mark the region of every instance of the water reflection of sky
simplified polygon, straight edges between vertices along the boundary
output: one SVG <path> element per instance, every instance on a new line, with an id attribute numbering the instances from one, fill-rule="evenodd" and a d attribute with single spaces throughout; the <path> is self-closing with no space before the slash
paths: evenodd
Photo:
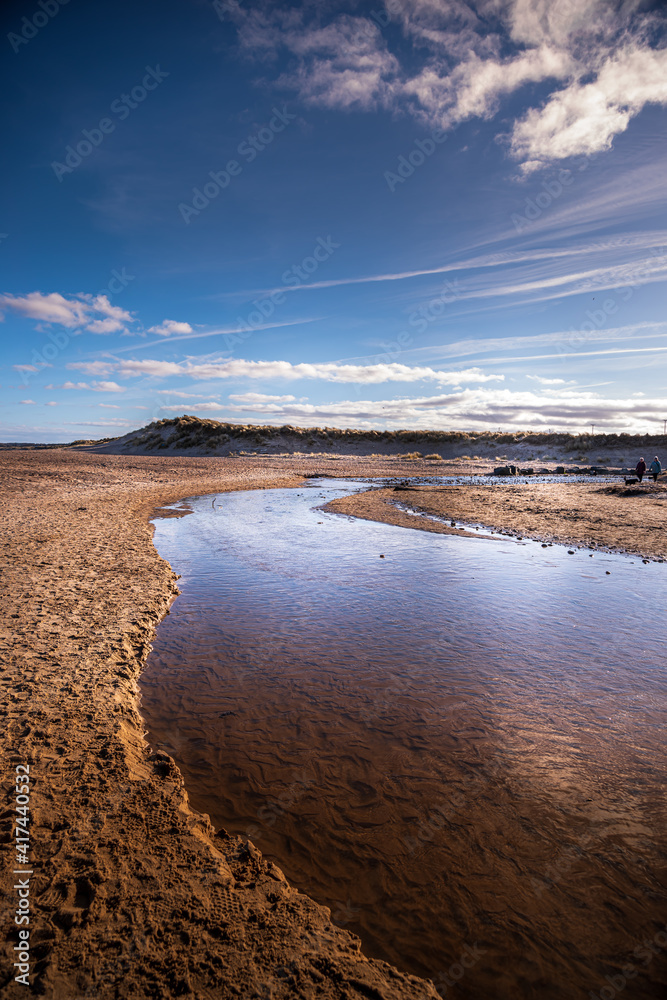
<path id="1" fill-rule="evenodd" d="M 142 685 L 149 728 L 183 767 L 187 785 L 196 783 L 215 822 L 242 833 L 254 821 L 270 787 L 289 787 L 294 767 L 317 758 L 318 792 L 264 834 L 260 846 L 285 864 L 291 877 L 322 901 L 343 903 L 358 890 L 361 914 L 355 928 L 373 952 L 417 971 L 434 971 L 439 925 L 452 937 L 446 900 L 426 919 L 416 860 L 385 844 L 402 844 L 409 812 L 427 815 L 431 803 L 465 782 L 481 767 L 494 790 L 481 812 L 467 804 L 465 822 L 482 829 L 489 815 L 502 831 L 523 802 L 535 832 L 517 834 L 510 863 L 529 870 L 528 857 L 559 851 L 575 828 L 633 885 L 637 882 L 613 851 L 641 853 L 644 878 L 659 879 L 659 841 L 664 835 L 664 809 L 658 792 L 667 772 L 660 728 L 664 726 L 667 677 L 661 645 L 667 566 L 616 555 L 522 541 L 432 534 L 326 513 L 321 505 L 363 485 L 335 480 L 295 489 L 226 494 L 189 500 L 190 516 L 156 521 L 155 545 L 181 575 L 181 595 L 161 627 Z M 599 871 L 578 874 L 579 905 L 598 907 L 599 936 L 590 963 L 604 967 L 599 951 L 619 932 L 608 914 L 630 890 L 615 876 L 602 891 Z M 460 892 L 482 903 L 485 854 L 466 873 L 451 838 L 428 843 L 429 865 L 461 866 Z M 577 923 L 568 900 L 552 891 L 562 911 L 540 930 L 537 912 L 529 918 L 548 945 L 566 955 Z M 382 886 L 382 916 L 362 904 L 380 891 L 363 873 L 377 866 L 391 870 L 398 901 L 394 919 L 389 888 Z M 330 885 L 312 851 L 316 835 L 323 849 L 348 859 Z M 383 841 L 372 839 L 361 787 L 373 789 L 374 809 L 382 812 Z M 619 927 L 632 927 L 638 908 L 618 916 Z M 384 784 L 388 770 L 402 778 L 390 792 Z M 496 945 L 500 962 L 507 946 L 499 926 Z M 217 726 L 221 708 L 235 713 Z M 479 935 L 474 906 L 469 931 Z M 415 934 L 405 928 L 407 907 Z M 509 851 L 504 839 L 493 851 Z M 244 778 L 230 783 L 229 770 Z M 476 990 L 486 989 L 481 971 Z"/>

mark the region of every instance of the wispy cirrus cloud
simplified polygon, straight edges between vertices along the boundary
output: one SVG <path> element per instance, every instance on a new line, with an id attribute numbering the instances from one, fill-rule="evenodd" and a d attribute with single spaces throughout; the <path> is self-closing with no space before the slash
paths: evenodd
<path id="1" fill-rule="evenodd" d="M 653 321 L 589 331 L 578 336 L 576 330 L 565 330 L 539 334 L 502 337 L 478 338 L 457 341 L 447 344 L 412 348 L 410 353 L 422 355 L 441 361 L 453 358 L 463 358 L 500 351 L 508 352 L 503 360 L 511 359 L 511 352 L 540 347 L 565 348 L 569 345 L 583 346 L 583 343 L 629 343 L 651 339 L 667 339 L 667 320 L 665 321 Z M 636 349 L 627 346 L 628 351 Z"/>
<path id="2" fill-rule="evenodd" d="M 559 298 L 565 294 L 579 294 L 594 288 L 613 287 L 629 280 L 645 283 L 664 280 L 667 276 L 667 230 L 659 230 L 615 235 L 593 240 L 572 242 L 565 246 L 559 245 L 522 248 L 454 259 L 437 266 L 324 280 L 282 290 L 302 293 L 315 290 L 367 284 L 398 283 L 428 277 L 455 275 L 459 272 L 470 272 L 466 279 L 454 277 L 446 289 L 449 300 L 486 297 L 531 295 L 542 291 L 547 297 Z M 256 289 L 252 294 L 267 293 L 278 289 Z M 490 277 L 496 271 L 498 278 Z"/>
<path id="3" fill-rule="evenodd" d="M 49 363 L 42 363 L 39 368 L 34 365 L 30 364 L 18 364 L 12 365 L 13 370 L 20 372 L 27 372 L 36 373 L 41 370 L 45 367 L 54 367 Z"/>
<path id="4" fill-rule="evenodd" d="M 168 395 L 171 397 L 185 399 L 208 399 L 212 398 L 212 394 L 199 394 L 170 390 L 157 390 L 156 395 Z"/>

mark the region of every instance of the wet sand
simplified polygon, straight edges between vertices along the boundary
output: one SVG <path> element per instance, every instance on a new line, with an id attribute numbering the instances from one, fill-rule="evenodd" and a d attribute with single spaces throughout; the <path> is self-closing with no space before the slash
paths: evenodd
<path id="1" fill-rule="evenodd" d="M 155 542 L 162 555 L 183 572 L 182 594 L 161 626 L 141 683 L 142 707 L 152 742 L 176 758 L 197 806 L 234 833 L 245 834 L 284 869 L 290 883 L 332 907 L 334 918 L 359 935 L 368 954 L 435 981 L 447 996 L 447 978 L 467 949 L 477 949 L 457 987 L 458 998 L 577 1000 L 606 980 L 641 942 L 663 932 L 667 912 L 666 817 L 662 791 L 667 775 L 663 736 L 666 691 L 661 648 L 650 625 L 661 619 L 667 567 L 597 552 L 592 561 L 587 553 L 504 540 L 435 537 L 321 513 L 335 485 L 327 481 L 309 488 L 191 500 L 192 517 L 157 524 Z M 654 1000 L 667 987 L 665 954 L 638 972 L 630 997 Z"/>
<path id="2" fill-rule="evenodd" d="M 143 724 L 137 710 L 137 681 L 159 622 L 176 592 L 174 573 L 153 549 L 148 518 L 157 507 L 194 494 L 300 484 L 302 475 L 399 476 L 451 473 L 426 463 L 362 460 L 244 459 L 129 457 L 54 450 L 2 452 L 2 572 L 6 594 L 3 627 L 3 774 L 13 776 L 16 764 L 29 763 L 34 784 L 31 799 L 31 978 L 36 993 L 50 998 L 110 998 L 268 996 L 376 997 L 435 997 L 432 988 L 361 955 L 357 940 L 330 922 L 328 911 L 288 886 L 280 870 L 239 838 L 215 833 L 207 818 L 191 810 L 180 773 L 169 756 L 153 753 L 143 738 Z M 601 544 L 663 554 L 664 494 L 636 501 L 591 491 L 587 498 L 585 534 L 593 523 Z M 508 492 L 508 506 L 493 508 L 496 525 L 540 534 L 577 530 L 567 510 L 554 526 L 553 513 L 564 507 L 558 489 L 542 492 L 546 509 L 533 509 L 529 493 Z M 15 897 L 12 874 L 4 867 L 2 889 L 4 933 L 1 987 L 12 981 Z M 456 514 L 448 501 L 447 513 L 462 520 L 493 524 L 488 496 L 461 486 Z M 13 803 L 7 792 L 4 816 L 8 826 Z M 377 515 L 378 507 L 354 510 L 357 516 Z"/>
<path id="3" fill-rule="evenodd" d="M 328 911 L 288 886 L 280 870 L 237 837 L 215 836 L 208 819 L 191 810 L 180 774 L 169 757 L 153 754 L 143 738 L 144 726 L 137 710 L 137 681 L 157 625 L 176 592 L 174 574 L 153 548 L 148 519 L 155 507 L 194 493 L 297 484 L 303 463 L 270 468 L 218 459 L 133 458 L 36 451 L 1 453 L 3 537 L 2 562 L 5 602 L 2 630 L 2 771 L 8 790 L 16 764 L 28 764 L 33 785 L 31 796 L 31 982 L 34 993 L 55 1000 L 133 998 L 309 997 L 435 997 L 432 988 L 360 955 L 359 941 L 331 922 Z M 12 982 L 17 898 L 11 868 L 5 862 L 2 881 L 3 940 L 0 987 L 12 996 L 26 987 Z M 9 839 L 14 797 L 5 791 L 5 837 Z"/>
<path id="4" fill-rule="evenodd" d="M 417 487 L 397 490 L 393 487 L 377 489 L 333 501 L 327 508 L 335 512 L 415 529 L 443 533 L 461 533 L 463 525 L 481 525 L 518 536 L 568 545 L 605 548 L 614 551 L 633 553 L 649 559 L 667 559 L 667 485 L 663 476 L 657 483 L 644 481 L 641 485 L 626 487 L 623 483 L 562 481 L 554 483 L 531 481 L 512 483 L 494 478 L 483 484 L 471 483 Z M 443 519 L 443 523 L 416 518 L 398 508 L 396 504 Z M 450 527 L 451 520 L 460 523 L 457 528 Z"/>

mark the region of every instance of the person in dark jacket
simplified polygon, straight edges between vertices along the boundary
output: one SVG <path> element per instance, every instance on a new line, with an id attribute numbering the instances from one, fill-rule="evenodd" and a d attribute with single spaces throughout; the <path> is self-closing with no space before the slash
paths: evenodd
<path id="1" fill-rule="evenodd" d="M 642 456 L 636 466 L 636 474 L 640 483 L 641 483 L 647 468 L 644 458 Z"/>
<path id="2" fill-rule="evenodd" d="M 657 479 L 661 472 L 662 471 L 661 464 L 657 456 L 656 455 L 648 470 L 653 477 L 654 482 L 657 482 Z"/>

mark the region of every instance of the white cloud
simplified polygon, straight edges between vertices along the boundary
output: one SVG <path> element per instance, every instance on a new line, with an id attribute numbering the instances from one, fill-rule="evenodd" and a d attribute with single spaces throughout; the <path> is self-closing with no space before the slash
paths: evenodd
<path id="1" fill-rule="evenodd" d="M 0 295 L 0 311 L 10 310 L 24 317 L 46 323 L 59 325 L 76 332 L 85 331 L 104 334 L 125 330 L 125 323 L 134 321 L 131 314 L 117 306 L 113 306 L 105 295 L 94 295 L 81 293 L 69 299 L 57 292 L 45 294 L 37 291 L 24 296 Z"/>
<path id="2" fill-rule="evenodd" d="M 196 394 L 166 389 L 164 390 L 157 390 L 155 394 L 162 395 L 166 395 L 181 399 L 209 399 L 214 397 L 214 394 Z"/>
<path id="3" fill-rule="evenodd" d="M 93 391 L 102 392 L 125 392 L 126 388 L 113 381 L 97 381 L 92 383 L 91 387 Z"/>
<path id="4" fill-rule="evenodd" d="M 166 319 L 159 325 L 153 326 L 148 329 L 149 333 L 159 334 L 163 336 L 170 336 L 171 334 L 184 335 L 192 333 L 193 329 L 189 323 L 185 322 L 180 322 Z"/>
<path id="5" fill-rule="evenodd" d="M 197 403 L 192 405 L 192 409 L 197 413 L 208 412 L 216 412 L 229 409 L 229 406 L 218 402 L 206 402 L 202 403 Z M 183 405 L 166 405 L 159 408 L 165 412 L 183 412 Z"/>
<path id="6" fill-rule="evenodd" d="M 650 28 L 661 23 L 660 12 L 649 14 L 643 0 L 481 0 L 474 6 L 459 0 L 417 0 L 389 3 L 366 18 L 333 13 L 331 4 L 282 10 L 267 1 L 249 10 L 240 5 L 234 13 L 241 43 L 254 56 L 269 60 L 286 49 L 294 67 L 276 81 L 295 90 L 305 102 L 330 108 L 372 110 L 380 106 L 396 111 L 409 110 L 426 125 L 450 128 L 469 118 L 490 118 L 497 112 L 503 99 L 530 84 L 541 83 L 552 90 L 543 106 L 535 105 L 511 127 L 511 153 L 521 161 L 525 173 L 570 156 L 602 151 L 648 103 L 667 103 L 666 50 L 657 48 Z M 404 36 L 391 52 L 397 28 Z M 393 31 L 380 31 L 391 20 L 396 24 Z"/>
<path id="7" fill-rule="evenodd" d="M 121 407 L 115 404 L 98 403 L 100 404 L 96 404 L 101 408 L 121 409 Z"/>
<path id="8" fill-rule="evenodd" d="M 32 292 L 23 297 L 15 296 L 8 294 L 0 296 L 0 309 L 9 309 L 25 317 L 49 323 L 55 323 L 70 328 L 82 326 L 87 321 L 88 304 L 76 299 L 69 300 L 58 293 L 43 294 L 39 292 Z"/>
<path id="9" fill-rule="evenodd" d="M 31 364 L 17 364 L 12 366 L 13 369 L 18 372 L 36 372 L 40 371 L 43 367 L 52 367 L 52 365 L 48 363 L 43 363 L 39 368 Z"/>
<path id="10" fill-rule="evenodd" d="M 26 399 L 28 400 L 23 400 L 19 401 L 21 406 L 22 405 L 36 405 L 35 401 L 34 401 L 30 399 Z"/>
<path id="11" fill-rule="evenodd" d="M 114 371 L 114 366 L 111 362 L 95 361 L 93 362 L 72 362 L 67 364 L 66 368 L 72 370 L 80 371 L 87 375 L 98 376 L 102 376 L 110 374 Z"/>
<path id="12" fill-rule="evenodd" d="M 231 394 L 228 398 L 237 403 L 254 403 L 277 402 L 281 403 L 286 402 L 292 402 L 296 400 L 296 397 L 292 395 L 270 395 L 259 393 L 248 392 L 241 394 Z"/>
<path id="13" fill-rule="evenodd" d="M 552 162 L 578 155 L 596 153 L 610 148 L 614 137 L 625 131 L 630 121 L 648 104 L 667 104 L 667 49 L 657 51 L 633 45 L 608 59 L 602 66 L 595 80 L 585 83 L 575 80 L 564 89 L 555 93 L 541 109 L 532 108 L 513 128 L 511 142 L 512 155 L 523 162 L 524 172 L 529 173 Z"/>
<path id="14" fill-rule="evenodd" d="M 550 428 L 576 432 L 585 431 L 593 421 L 601 431 L 644 433 L 651 430 L 657 433 L 662 426 L 663 413 L 667 411 L 667 398 L 604 398 L 595 393 L 576 389 L 547 389 L 543 392 L 519 392 L 507 389 L 481 387 L 433 396 L 424 396 L 411 399 L 347 400 L 330 403 L 268 403 L 243 406 L 239 413 L 254 413 L 265 422 L 280 423 L 287 422 L 305 426 L 327 423 L 349 428 L 471 429 L 482 430 L 492 428 L 544 430 Z M 195 412 L 227 411 L 229 418 L 234 419 L 234 406 L 216 403 L 193 407 Z M 182 412 L 182 406 L 164 408 L 173 412 Z"/>
<path id="15" fill-rule="evenodd" d="M 59 404 L 55 401 L 49 401 L 44 404 L 44 405 L 49 407 L 58 406 Z"/>
<path id="16" fill-rule="evenodd" d="M 125 326 L 117 320 L 112 318 L 105 318 L 92 321 L 86 326 L 86 330 L 93 333 L 100 334 L 107 334 L 125 330 Z"/>
<path id="17" fill-rule="evenodd" d="M 567 381 L 560 378 L 548 378 L 531 375 L 526 375 L 528 379 L 536 381 L 542 385 L 553 385 L 551 386 L 560 385 L 570 385 L 575 384 L 575 380 L 571 380 Z"/>
<path id="18" fill-rule="evenodd" d="M 180 363 L 152 360 L 123 360 L 118 362 L 116 370 L 124 377 L 143 375 L 159 377 L 182 376 L 203 380 L 236 378 L 285 379 L 291 380 L 314 379 L 343 383 L 377 384 L 385 382 L 411 382 L 423 380 L 433 380 L 441 384 L 454 385 L 466 382 L 484 382 L 494 380 L 502 380 L 503 376 L 485 374 L 478 367 L 456 372 L 439 371 L 428 367 L 412 367 L 396 363 L 386 363 L 367 365 L 356 365 L 336 363 L 294 364 L 283 361 L 260 362 L 235 359 L 197 363 L 190 361 Z"/>
<path id="19" fill-rule="evenodd" d="M 75 382 L 68 381 L 59 386 L 49 385 L 45 388 L 59 388 L 65 390 L 89 390 L 99 392 L 125 392 L 126 388 L 113 381 L 95 381 L 91 383 L 83 382 Z"/>

